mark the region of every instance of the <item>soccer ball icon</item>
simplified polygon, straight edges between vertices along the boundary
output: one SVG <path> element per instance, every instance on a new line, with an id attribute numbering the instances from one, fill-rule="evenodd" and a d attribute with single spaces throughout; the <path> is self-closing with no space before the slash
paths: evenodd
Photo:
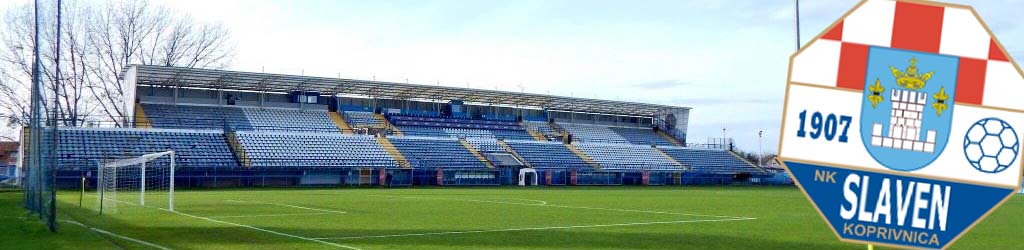
<path id="1" fill-rule="evenodd" d="M 963 149 L 968 162 L 976 169 L 982 172 L 989 173 L 998 173 L 1007 169 L 1015 162 L 1019 152 L 1019 141 L 1015 131 L 1009 124 L 1002 120 L 997 118 L 986 118 L 976 122 L 969 128 L 967 133 L 964 138 Z"/>

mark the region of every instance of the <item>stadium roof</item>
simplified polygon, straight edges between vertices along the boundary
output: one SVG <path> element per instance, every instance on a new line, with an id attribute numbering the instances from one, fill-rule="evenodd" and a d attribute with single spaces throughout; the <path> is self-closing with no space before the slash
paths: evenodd
<path id="1" fill-rule="evenodd" d="M 375 98 L 405 100 L 410 99 L 439 100 L 459 100 L 496 105 L 536 107 L 550 110 L 595 113 L 637 116 L 653 116 L 661 109 L 691 109 L 685 107 L 618 101 L 570 97 L 505 91 L 377 81 L 248 72 L 145 65 L 131 65 L 136 69 L 135 76 L 137 85 L 194 88 L 224 89 L 269 92 L 313 91 L 328 95 L 341 94 L 354 94 Z M 131 69 L 126 67 L 125 72 Z"/>

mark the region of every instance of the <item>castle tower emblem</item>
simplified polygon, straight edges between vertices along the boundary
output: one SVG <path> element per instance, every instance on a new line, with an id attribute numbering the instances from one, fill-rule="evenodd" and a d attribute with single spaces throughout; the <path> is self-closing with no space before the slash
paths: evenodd
<path id="1" fill-rule="evenodd" d="M 935 72 L 920 73 L 916 67 L 917 59 L 912 57 L 906 70 L 902 71 L 894 66 L 889 66 L 898 88 L 891 89 L 889 97 L 890 107 L 890 118 L 887 126 L 880 122 L 873 123 L 871 133 L 871 146 L 882 147 L 907 151 L 931 153 L 935 152 L 936 130 L 922 130 L 924 109 L 929 103 L 929 93 L 922 90 Z M 877 104 L 885 99 L 881 94 L 885 89 L 882 85 L 880 79 L 876 79 L 875 84 L 867 89 L 871 92 L 867 98 L 872 104 L 872 109 L 878 109 Z M 935 94 L 932 107 L 937 111 L 936 115 L 941 116 L 946 104 L 944 103 L 948 97 L 941 91 Z M 888 131 L 887 135 L 883 135 L 883 129 Z"/>

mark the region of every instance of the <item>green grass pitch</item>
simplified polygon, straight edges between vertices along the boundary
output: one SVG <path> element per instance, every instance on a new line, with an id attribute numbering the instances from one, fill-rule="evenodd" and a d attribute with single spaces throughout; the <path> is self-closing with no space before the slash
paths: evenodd
<path id="1" fill-rule="evenodd" d="M 59 194 L 60 233 L 51 234 L 35 219 L 28 219 L 20 206 L 21 192 L 0 192 L 0 249 L 150 249 L 162 247 L 173 249 L 749 249 L 867 249 L 862 245 L 839 242 L 797 187 L 545 187 L 523 188 L 501 187 L 460 188 L 417 187 L 397 189 L 370 188 L 308 189 L 250 189 L 176 192 L 176 213 L 126 204 L 119 205 L 116 214 L 97 215 L 95 197 L 84 196 L 83 208 L 79 208 L 79 193 L 68 191 Z M 1021 249 L 1024 245 L 1024 196 L 1016 196 L 953 245 L 952 249 Z M 75 221 L 110 234 L 88 230 L 70 221 Z M 163 205 L 151 198 L 146 205 Z"/>

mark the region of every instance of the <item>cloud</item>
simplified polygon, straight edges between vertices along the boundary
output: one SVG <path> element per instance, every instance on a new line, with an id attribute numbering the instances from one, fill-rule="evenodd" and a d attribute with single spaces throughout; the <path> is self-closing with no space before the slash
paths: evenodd
<path id="1" fill-rule="evenodd" d="M 691 85 L 692 83 L 680 80 L 659 80 L 655 81 L 652 81 L 640 83 L 636 83 L 631 85 L 632 87 L 636 87 L 648 89 L 664 89 L 678 87 L 682 86 Z"/>

